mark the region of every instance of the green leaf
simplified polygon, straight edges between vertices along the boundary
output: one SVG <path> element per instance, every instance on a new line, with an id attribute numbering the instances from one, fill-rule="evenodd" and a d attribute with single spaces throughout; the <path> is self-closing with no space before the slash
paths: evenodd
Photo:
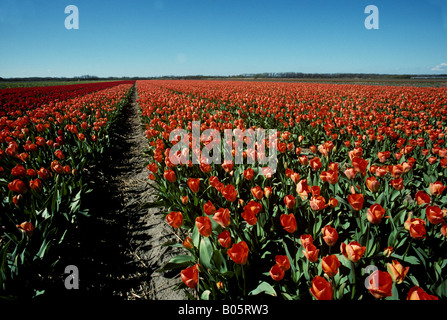
<path id="1" fill-rule="evenodd" d="M 201 300 L 210 300 L 210 296 L 211 292 L 210 290 L 205 290 L 201 295 Z"/>
<path id="2" fill-rule="evenodd" d="M 194 257 L 189 255 L 179 255 L 169 259 L 171 260 L 167 263 L 161 268 L 156 271 L 158 272 L 162 272 L 180 268 L 183 268 L 188 266 L 194 262 Z"/>
<path id="3" fill-rule="evenodd" d="M 203 237 L 200 243 L 200 250 L 199 255 L 200 253 L 199 260 L 201 265 L 207 269 L 214 269 L 211 263 L 211 261 L 213 254 L 213 248 L 209 238 L 205 237 Z"/>
<path id="4" fill-rule="evenodd" d="M 249 295 L 257 295 L 263 293 L 267 294 L 268 295 L 276 297 L 277 295 L 275 289 L 269 283 L 265 282 L 261 282 L 256 289 L 255 289 L 250 292 L 249 291 Z"/>

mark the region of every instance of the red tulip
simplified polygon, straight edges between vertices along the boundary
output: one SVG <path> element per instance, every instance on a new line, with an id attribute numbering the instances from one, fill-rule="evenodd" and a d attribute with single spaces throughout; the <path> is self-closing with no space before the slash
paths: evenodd
<path id="1" fill-rule="evenodd" d="M 285 274 L 285 272 L 281 267 L 276 264 L 270 269 L 269 273 L 271 277 L 274 281 L 279 281 L 283 279 Z"/>
<path id="2" fill-rule="evenodd" d="M 239 243 L 235 244 L 229 249 L 228 248 L 227 253 L 231 259 L 231 260 L 237 264 L 245 265 L 248 259 L 249 248 L 245 242 L 246 241 L 240 241 Z"/>
<path id="3" fill-rule="evenodd" d="M 318 300 L 332 300 L 333 296 L 333 289 L 332 284 L 322 277 L 318 275 L 313 278 L 312 282 L 312 286 L 310 289 L 311 294 Z"/>
<path id="4" fill-rule="evenodd" d="M 180 228 L 183 222 L 183 216 L 181 212 L 176 212 L 172 211 L 174 212 L 170 212 L 166 217 L 168 224 L 174 228 Z"/>
<path id="5" fill-rule="evenodd" d="M 297 227 L 296 221 L 295 217 L 293 213 L 289 213 L 291 214 L 282 214 L 280 218 L 281 226 L 282 224 L 283 229 L 289 233 L 293 233 L 296 231 Z"/>
<path id="6" fill-rule="evenodd" d="M 295 205 L 295 197 L 292 195 L 287 195 L 286 197 L 285 195 L 284 202 L 285 204 L 288 209 L 293 209 L 293 208 Z"/>
<path id="7" fill-rule="evenodd" d="M 229 184 L 223 188 L 221 192 L 225 199 L 231 202 L 233 202 L 236 200 L 237 196 L 237 191 L 233 185 Z"/>
<path id="8" fill-rule="evenodd" d="M 323 239 L 328 246 L 334 246 L 338 239 L 338 233 L 335 228 L 331 227 L 330 225 L 326 225 L 322 230 Z"/>
<path id="9" fill-rule="evenodd" d="M 349 195 L 348 196 L 348 201 L 354 210 L 357 211 L 361 210 L 363 207 L 364 198 L 362 194 L 351 194 Z"/>
<path id="10" fill-rule="evenodd" d="M 336 255 L 330 255 L 322 258 L 321 264 L 323 272 L 327 274 L 330 277 L 334 277 L 338 272 L 338 270 L 341 264 Z"/>
<path id="11" fill-rule="evenodd" d="M 229 231 L 227 230 L 226 230 L 222 232 L 218 235 L 218 241 L 221 246 L 225 248 L 229 248 L 231 245 L 231 236 Z"/>
<path id="12" fill-rule="evenodd" d="M 181 271 L 181 278 L 184 283 L 190 288 L 192 289 L 196 287 L 198 283 L 199 277 L 199 275 L 198 270 L 196 265 L 189 267 Z"/>
<path id="13" fill-rule="evenodd" d="M 197 217 L 195 221 L 196 222 L 196 226 L 201 236 L 208 237 L 211 235 L 212 229 L 211 221 L 209 217 L 207 216 L 199 216 L 201 217 Z"/>
<path id="14" fill-rule="evenodd" d="M 25 183 L 21 180 L 20 179 L 16 179 L 14 180 L 8 184 L 8 188 L 14 192 L 21 194 L 25 193 L 27 191 L 27 187 Z"/>
<path id="15" fill-rule="evenodd" d="M 379 270 L 375 270 L 368 278 L 368 286 L 367 288 L 374 297 L 378 299 L 387 297 L 392 296 L 392 292 L 391 292 L 393 284 L 392 278 L 388 272 L 384 272 Z"/>
<path id="16" fill-rule="evenodd" d="M 230 215 L 230 211 L 229 210 L 224 208 L 219 208 L 215 213 L 213 217 L 214 222 L 215 221 L 224 228 L 225 228 L 230 225 L 231 221 Z"/>
<path id="17" fill-rule="evenodd" d="M 368 221 L 375 225 L 380 224 L 381 221 L 385 213 L 385 209 L 379 204 L 373 204 L 367 211 L 367 217 Z"/>

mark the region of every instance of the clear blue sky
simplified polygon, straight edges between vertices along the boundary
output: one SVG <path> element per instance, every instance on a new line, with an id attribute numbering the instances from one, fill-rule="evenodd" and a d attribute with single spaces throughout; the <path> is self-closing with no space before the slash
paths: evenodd
<path id="1" fill-rule="evenodd" d="M 433 74 L 447 73 L 447 0 L 441 0 L 225 0 L 111 0 L 107 1 L 85 0 L 0 0 L 0 77 L 49 76 L 77 76 L 86 74 L 104 76 L 218 75 L 235 75 L 245 73 L 274 72 L 352 73 Z M 379 30 L 367 30 L 363 24 L 367 16 L 364 12 L 366 5 L 376 5 L 379 10 Z M 67 5 L 76 5 L 79 10 L 79 30 L 67 30 L 64 25 L 67 15 L 64 11 Z"/>

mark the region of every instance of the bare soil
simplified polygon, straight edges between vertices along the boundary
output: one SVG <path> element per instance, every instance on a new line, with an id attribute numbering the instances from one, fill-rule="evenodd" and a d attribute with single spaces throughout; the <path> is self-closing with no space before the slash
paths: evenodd
<path id="1" fill-rule="evenodd" d="M 176 254 L 173 248 L 161 245 L 167 241 L 176 239 L 165 221 L 161 208 L 143 209 L 142 204 L 156 200 L 156 192 L 152 187 L 145 164 L 149 160 L 143 156 L 144 149 L 148 146 L 141 120 L 141 110 L 136 102 L 137 94 L 135 87 L 130 103 L 123 108 L 122 114 L 113 127 L 111 138 L 111 148 L 98 159 L 97 165 L 88 169 L 89 185 L 93 191 L 87 194 L 83 201 L 83 207 L 89 208 L 90 217 L 81 217 L 67 244 L 59 252 L 58 273 L 44 297 L 99 299 L 107 301 L 144 300 L 182 300 L 186 298 L 183 292 L 173 289 L 180 280 L 178 272 L 167 274 L 158 273 L 157 270 Z M 63 280 L 69 275 L 64 273 L 66 265 L 75 265 L 79 271 L 79 289 L 66 290 Z"/>

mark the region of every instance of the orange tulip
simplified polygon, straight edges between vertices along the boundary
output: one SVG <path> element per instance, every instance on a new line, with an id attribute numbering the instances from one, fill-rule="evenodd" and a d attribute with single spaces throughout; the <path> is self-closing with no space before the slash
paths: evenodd
<path id="1" fill-rule="evenodd" d="M 245 265 L 248 259 L 249 248 L 245 242 L 246 241 L 240 241 L 239 243 L 235 244 L 229 249 L 228 248 L 227 253 L 231 259 L 231 260 L 237 264 Z"/>
<path id="2" fill-rule="evenodd" d="M 446 187 L 441 182 L 437 181 L 434 183 L 430 183 L 429 188 L 431 194 L 435 196 L 440 196 L 444 191 Z"/>
<path id="3" fill-rule="evenodd" d="M 292 195 L 287 195 L 286 197 L 285 195 L 284 202 L 285 204 L 288 209 L 293 209 L 293 208 L 295 205 L 295 197 Z"/>
<path id="4" fill-rule="evenodd" d="M 433 295 L 431 295 L 426 292 L 421 288 L 419 286 L 415 286 L 411 288 L 407 296 L 407 300 L 439 300 L 439 298 Z"/>
<path id="5" fill-rule="evenodd" d="M 237 196 L 237 191 L 233 185 L 229 184 L 223 188 L 221 192 L 225 199 L 231 202 L 233 202 L 236 200 Z"/>
<path id="6" fill-rule="evenodd" d="M 393 264 L 387 263 L 387 270 L 388 272 L 391 276 L 393 281 L 397 284 L 398 284 L 402 283 L 406 276 L 409 270 L 409 267 L 403 267 L 397 260 L 393 260 L 392 263 Z"/>
<path id="7" fill-rule="evenodd" d="M 224 228 L 225 228 L 230 225 L 231 221 L 230 215 L 230 211 L 229 210 L 224 208 L 219 208 L 215 213 L 213 217 L 214 222 L 215 221 Z"/>
<path id="8" fill-rule="evenodd" d="M 429 204 L 431 200 L 429 195 L 425 192 L 420 190 L 421 191 L 416 192 L 415 199 L 418 204 L 418 205 Z"/>
<path id="9" fill-rule="evenodd" d="M 176 182 L 176 176 L 175 172 L 171 169 L 169 169 L 165 171 L 163 175 L 165 179 L 172 183 Z"/>
<path id="10" fill-rule="evenodd" d="M 376 178 L 374 176 L 367 178 L 365 181 L 367 187 L 370 191 L 374 193 L 378 191 L 380 185 Z"/>
<path id="11" fill-rule="evenodd" d="M 192 289 L 196 287 L 198 283 L 199 275 L 198 270 L 196 265 L 189 267 L 181 271 L 181 278 L 182 280 L 188 287 Z"/>
<path id="12" fill-rule="evenodd" d="M 183 216 L 181 212 L 170 212 L 166 217 L 168 224 L 174 228 L 180 228 L 183 222 Z"/>
<path id="13" fill-rule="evenodd" d="M 261 200 L 263 198 L 264 194 L 264 193 L 263 189 L 259 186 L 254 186 L 256 187 L 251 188 L 251 192 L 254 197 L 258 200 Z"/>
<path id="14" fill-rule="evenodd" d="M 34 225 L 30 222 L 27 222 L 27 221 L 15 226 L 20 230 L 20 231 L 24 233 L 28 236 L 32 236 L 33 233 L 35 229 Z"/>
<path id="15" fill-rule="evenodd" d="M 312 281 L 312 286 L 310 289 L 311 294 L 318 300 L 332 300 L 333 296 L 333 290 L 332 283 L 329 282 L 324 278 L 320 276 L 315 276 Z"/>
<path id="16" fill-rule="evenodd" d="M 304 251 L 303 249 L 303 252 L 307 259 L 312 262 L 316 262 L 318 259 L 319 251 L 314 244 L 309 244 L 307 245 L 306 246 Z"/>
<path id="17" fill-rule="evenodd" d="M 354 210 L 357 211 L 361 210 L 363 207 L 364 198 L 362 194 L 351 194 L 347 196 L 348 200 L 348 201 Z"/>
<path id="18" fill-rule="evenodd" d="M 231 239 L 231 235 L 229 231 L 227 230 L 226 230 L 222 232 L 218 235 L 218 241 L 221 246 L 225 248 L 229 248 L 231 245 L 232 240 Z"/>
<path id="19" fill-rule="evenodd" d="M 336 255 L 331 255 L 323 257 L 321 263 L 323 272 L 324 272 L 330 277 L 334 277 L 338 272 L 338 270 L 341 264 Z"/>
<path id="20" fill-rule="evenodd" d="M 444 216 L 442 210 L 437 206 L 427 206 L 426 209 L 426 214 L 428 221 L 432 224 L 438 224 L 444 221 Z"/>
<path id="21" fill-rule="evenodd" d="M 393 281 L 389 273 L 384 271 L 376 270 L 368 278 L 368 286 L 367 288 L 372 295 L 377 299 L 384 298 L 392 295 L 392 291 Z"/>
<path id="22" fill-rule="evenodd" d="M 353 262 L 355 262 L 359 261 L 362 257 L 366 250 L 366 247 L 362 246 L 356 241 L 353 241 L 348 244 L 342 243 L 340 247 L 340 250 L 344 257 Z"/>
<path id="23" fill-rule="evenodd" d="M 199 216 L 201 217 L 197 217 L 195 221 L 196 222 L 196 226 L 201 236 L 208 237 L 211 235 L 212 230 L 211 221 L 209 217 L 207 216 Z"/>
<path id="24" fill-rule="evenodd" d="M 324 197 L 320 196 L 313 196 L 310 201 L 310 205 L 312 210 L 317 211 L 321 210 L 327 207 L 329 206 L 327 205 L 325 200 Z"/>
<path id="25" fill-rule="evenodd" d="M 338 233 L 335 228 L 331 227 L 330 225 L 326 225 L 321 231 L 322 231 L 323 239 L 328 246 L 334 246 L 338 239 Z"/>
<path id="26" fill-rule="evenodd" d="M 187 184 L 193 193 L 197 193 L 199 191 L 200 183 L 200 179 L 198 178 L 190 178 L 187 180 Z"/>
<path id="27" fill-rule="evenodd" d="M 293 213 L 289 213 L 291 214 L 282 214 L 280 218 L 280 221 L 282 226 L 284 230 L 290 233 L 294 233 L 296 231 L 297 227 L 296 221 L 295 217 Z"/>
<path id="28" fill-rule="evenodd" d="M 367 211 L 367 217 L 368 221 L 375 225 L 380 224 L 385 213 L 385 209 L 379 204 L 373 204 Z"/>
<path id="29" fill-rule="evenodd" d="M 286 255 L 276 255 L 275 258 L 276 263 L 279 267 L 285 271 L 289 270 L 291 266 L 288 258 Z"/>
<path id="30" fill-rule="evenodd" d="M 274 281 L 279 281 L 283 279 L 285 274 L 285 272 L 279 265 L 275 264 L 270 270 L 269 273 L 271 277 Z"/>

